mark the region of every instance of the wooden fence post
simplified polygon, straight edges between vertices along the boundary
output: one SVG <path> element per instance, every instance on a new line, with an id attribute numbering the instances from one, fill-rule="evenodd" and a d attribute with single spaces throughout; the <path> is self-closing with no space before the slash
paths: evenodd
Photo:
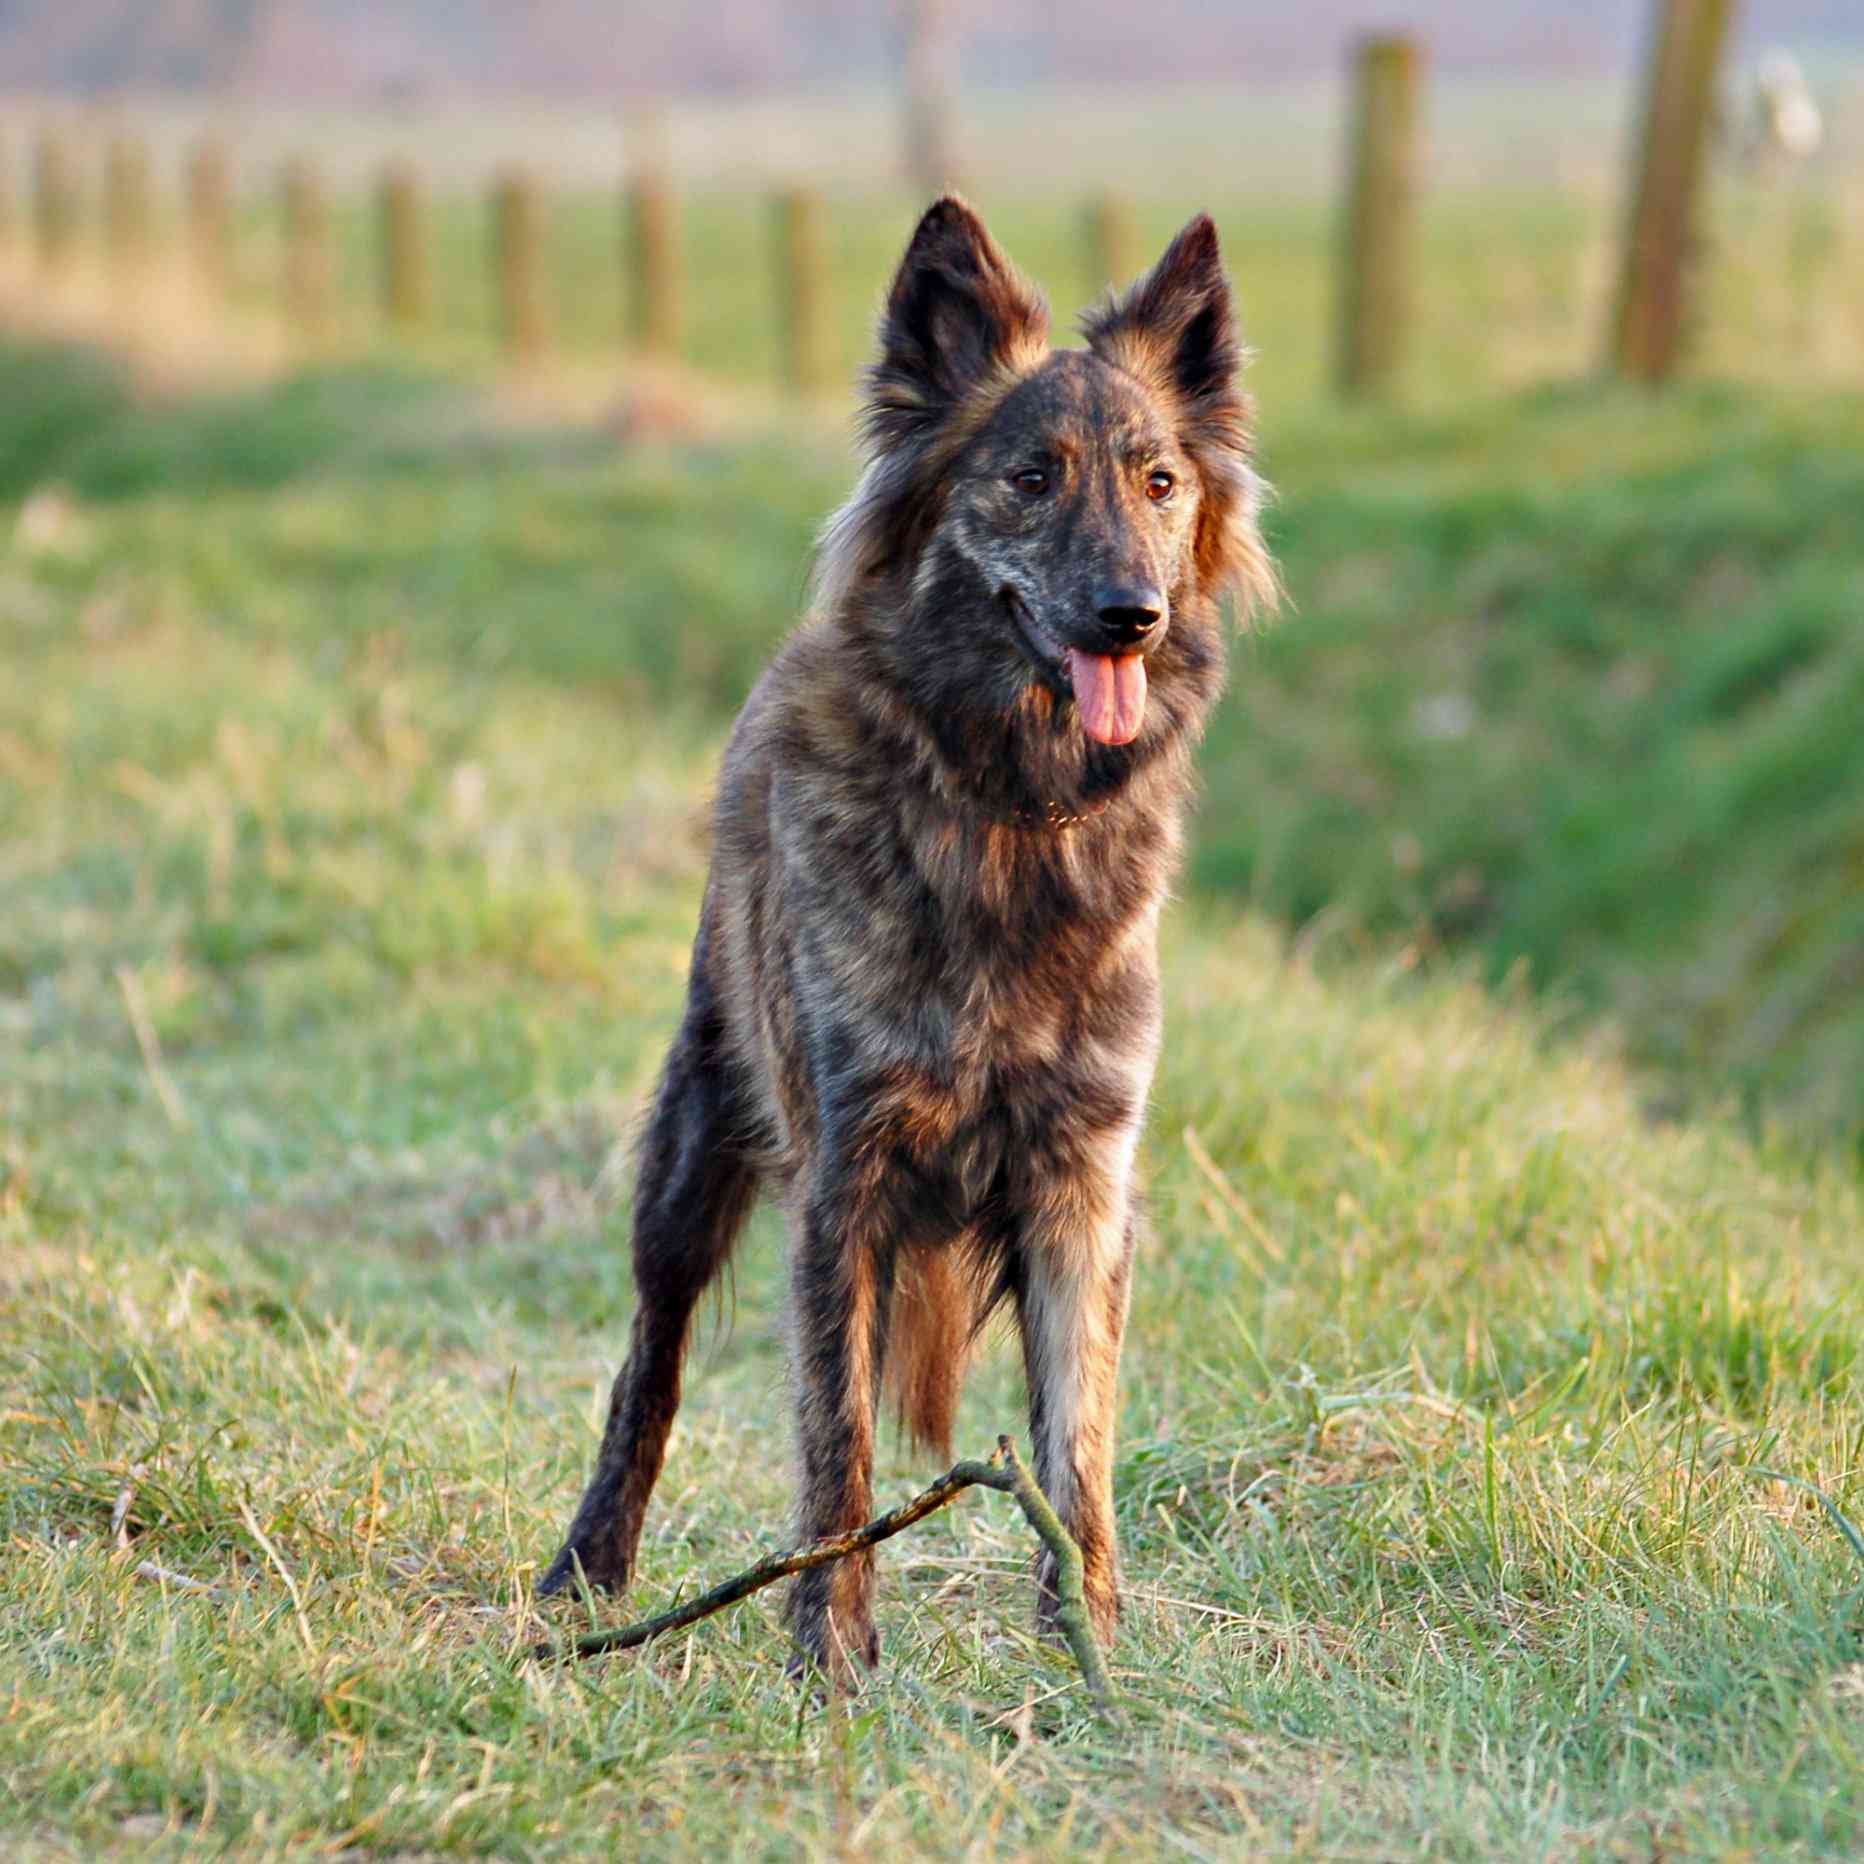
<path id="1" fill-rule="evenodd" d="M 287 317 L 296 335 L 310 344 L 321 343 L 329 334 L 332 310 L 333 276 L 328 205 L 320 174 L 306 158 L 296 158 L 287 164 L 283 176 L 284 291 Z"/>
<path id="2" fill-rule="evenodd" d="M 957 179 L 956 136 L 954 126 L 958 55 L 955 12 L 950 0 L 906 0 L 903 51 L 905 168 L 908 180 L 928 197 L 954 185 Z"/>
<path id="3" fill-rule="evenodd" d="M 17 238 L 18 218 L 14 193 L 15 180 L 12 159 L 12 142 L 4 128 L 0 125 L 0 254 L 10 252 Z"/>
<path id="4" fill-rule="evenodd" d="M 200 287 L 216 299 L 224 296 L 231 282 L 232 168 L 227 146 L 215 137 L 198 140 L 189 151 L 185 179 L 186 240 L 188 256 Z"/>
<path id="5" fill-rule="evenodd" d="M 1361 39 L 1354 52 L 1354 91 L 1347 201 L 1342 227 L 1337 375 L 1341 391 L 1350 396 L 1373 396 L 1389 392 L 1402 360 L 1413 303 L 1415 208 L 1418 181 L 1421 79 L 1424 59 L 1420 43 L 1407 37 L 1378 35 Z"/>
<path id="6" fill-rule="evenodd" d="M 37 255 L 41 267 L 48 272 L 63 271 L 73 255 L 79 230 L 79 207 L 77 175 L 71 147 L 63 132 L 53 126 L 40 131 L 36 147 L 34 170 L 34 220 Z"/>
<path id="7" fill-rule="evenodd" d="M 1092 290 L 1099 292 L 1111 287 L 1123 288 L 1135 278 L 1139 270 L 1137 237 L 1131 201 L 1120 194 L 1104 193 L 1089 203 L 1086 216 L 1086 242 Z"/>
<path id="8" fill-rule="evenodd" d="M 636 174 L 628 188 L 625 208 L 631 335 L 641 351 L 669 360 L 677 355 L 680 343 L 682 275 L 677 204 L 666 176 L 658 170 L 644 170 Z"/>
<path id="9" fill-rule="evenodd" d="M 543 207 L 538 186 L 530 175 L 511 169 L 500 176 L 493 189 L 493 259 L 502 344 L 509 358 L 523 365 L 536 362 L 546 344 L 546 313 L 543 277 Z"/>
<path id="10" fill-rule="evenodd" d="M 821 392 L 829 382 L 832 344 L 828 323 L 829 298 L 822 198 L 815 190 L 797 186 L 779 193 L 773 201 L 777 297 L 783 328 L 784 373 L 791 390 L 804 395 Z"/>
<path id="11" fill-rule="evenodd" d="M 106 154 L 104 197 L 104 232 L 109 262 L 120 277 L 133 273 L 148 263 L 153 240 L 153 207 L 148 149 L 140 138 L 128 135 L 113 137 Z"/>
<path id="12" fill-rule="evenodd" d="M 1654 39 L 1650 52 L 1638 166 L 1624 238 L 1610 361 L 1620 375 L 1655 384 L 1671 374 L 1682 349 L 1696 237 L 1696 207 L 1715 100 L 1716 80 L 1733 10 L 1733 0 L 1658 0 Z"/>
<path id="13" fill-rule="evenodd" d="M 428 321 L 431 304 L 431 270 L 424 223 L 424 197 L 419 176 L 410 164 L 396 162 L 383 170 L 378 187 L 381 310 L 390 325 L 403 333 L 417 329 Z"/>

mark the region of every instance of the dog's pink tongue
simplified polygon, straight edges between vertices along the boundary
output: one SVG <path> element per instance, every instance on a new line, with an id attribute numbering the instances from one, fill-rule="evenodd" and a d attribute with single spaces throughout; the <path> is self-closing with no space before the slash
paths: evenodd
<path id="1" fill-rule="evenodd" d="M 1070 648 L 1069 660 L 1076 701 L 1084 729 L 1092 739 L 1111 745 L 1126 744 L 1136 737 L 1142 725 L 1147 689 L 1147 679 L 1143 659 L 1136 654 L 1119 656 L 1092 655 Z"/>

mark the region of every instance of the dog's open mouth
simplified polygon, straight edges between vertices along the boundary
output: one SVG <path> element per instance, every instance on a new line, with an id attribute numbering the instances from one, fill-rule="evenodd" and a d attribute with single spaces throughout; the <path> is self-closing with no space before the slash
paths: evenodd
<path id="1" fill-rule="evenodd" d="M 1005 599 L 1027 654 L 1042 675 L 1071 689 L 1083 728 L 1089 737 L 1110 746 L 1130 743 L 1142 728 L 1147 692 L 1147 675 L 1142 657 L 1136 653 L 1117 656 L 1085 653 L 1054 638 L 1013 590 L 1005 590 Z"/>

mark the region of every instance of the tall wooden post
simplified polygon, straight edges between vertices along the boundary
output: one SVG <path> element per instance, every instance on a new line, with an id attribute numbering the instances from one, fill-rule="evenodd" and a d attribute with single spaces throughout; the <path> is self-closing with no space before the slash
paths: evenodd
<path id="1" fill-rule="evenodd" d="M 1657 0 L 1654 40 L 1650 51 L 1638 165 L 1625 234 L 1612 339 L 1612 364 L 1620 375 L 1654 384 L 1669 376 L 1679 359 L 1684 338 L 1696 234 L 1697 201 L 1715 100 L 1716 81 L 1734 10 L 1734 0 Z"/>
<path id="2" fill-rule="evenodd" d="M 15 244 L 18 234 L 18 216 L 14 192 L 15 183 L 12 142 L 4 127 L 0 125 L 0 255 L 9 252 Z"/>
<path id="3" fill-rule="evenodd" d="M 328 205 L 320 174 L 308 160 L 301 158 L 288 162 L 283 175 L 282 190 L 284 253 L 284 292 L 287 316 L 296 336 L 310 344 L 325 341 L 330 331 L 334 282 Z"/>
<path id="4" fill-rule="evenodd" d="M 419 176 L 409 163 L 393 163 L 383 171 L 378 186 L 381 309 L 390 326 L 405 333 L 425 325 L 431 309 L 431 270 L 425 230 L 424 197 Z"/>
<path id="5" fill-rule="evenodd" d="M 35 152 L 33 214 L 38 264 L 49 274 L 64 270 L 76 250 L 80 217 L 77 172 L 69 140 L 59 128 L 49 126 L 40 131 Z"/>
<path id="6" fill-rule="evenodd" d="M 495 184 L 493 198 L 493 258 L 502 343 L 509 358 L 521 364 L 533 363 L 542 355 L 547 339 L 545 295 L 543 277 L 543 208 L 538 184 L 527 174 L 514 170 L 505 172 Z"/>
<path id="7" fill-rule="evenodd" d="M 953 125 L 957 87 L 957 45 L 952 0 L 904 0 L 904 44 L 903 49 L 905 170 L 908 178 L 923 194 L 935 194 L 955 184 L 957 177 L 956 139 Z"/>
<path id="8" fill-rule="evenodd" d="M 1420 103 L 1424 53 L 1418 42 L 1404 36 L 1369 36 L 1355 47 L 1352 118 L 1347 197 L 1339 259 L 1340 293 L 1337 374 L 1341 391 L 1350 396 L 1377 396 L 1390 392 L 1402 362 L 1412 313 L 1416 206 L 1420 165 Z"/>
<path id="9" fill-rule="evenodd" d="M 654 167 L 637 172 L 628 186 L 625 207 L 625 233 L 629 280 L 630 330 L 634 343 L 645 352 L 671 360 L 679 350 L 683 287 L 677 202 L 665 173 Z"/>
<path id="10" fill-rule="evenodd" d="M 210 136 L 195 143 L 188 153 L 184 184 L 187 255 L 200 287 L 213 298 L 224 297 L 231 280 L 232 218 L 232 164 L 226 144 Z"/>
<path id="11" fill-rule="evenodd" d="M 785 374 L 789 386 L 802 395 L 822 392 L 831 374 L 826 245 L 822 199 L 813 189 L 795 187 L 778 194 L 772 202 L 777 298 L 783 325 Z"/>
<path id="12" fill-rule="evenodd" d="M 1125 196 L 1110 192 L 1097 196 L 1088 206 L 1086 214 L 1086 241 L 1091 290 L 1097 291 L 1127 286 L 1139 273 L 1138 246 L 1132 203 Z"/>
<path id="13" fill-rule="evenodd" d="M 148 149 L 140 138 L 122 134 L 112 139 L 105 156 L 104 217 L 105 242 L 110 265 L 121 276 L 132 274 L 149 262 L 153 240 L 153 207 Z"/>

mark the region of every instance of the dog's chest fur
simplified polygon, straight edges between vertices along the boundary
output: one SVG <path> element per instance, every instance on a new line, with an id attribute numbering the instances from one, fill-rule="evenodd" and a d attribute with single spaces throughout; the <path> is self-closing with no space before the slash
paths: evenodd
<path id="1" fill-rule="evenodd" d="M 1102 1142 L 1136 1123 L 1157 1042 L 1156 928 L 1178 843 L 1179 773 L 1164 766 L 1064 827 L 956 791 L 933 749 L 903 723 L 852 705 L 817 644 L 803 640 L 780 657 L 750 706 L 728 757 L 719 800 L 720 880 L 708 905 L 729 955 L 728 1024 L 778 1166 L 794 1179 L 822 1145 L 909 1162 L 923 1175 L 915 1202 L 961 1224 L 1018 1160 Z"/>

